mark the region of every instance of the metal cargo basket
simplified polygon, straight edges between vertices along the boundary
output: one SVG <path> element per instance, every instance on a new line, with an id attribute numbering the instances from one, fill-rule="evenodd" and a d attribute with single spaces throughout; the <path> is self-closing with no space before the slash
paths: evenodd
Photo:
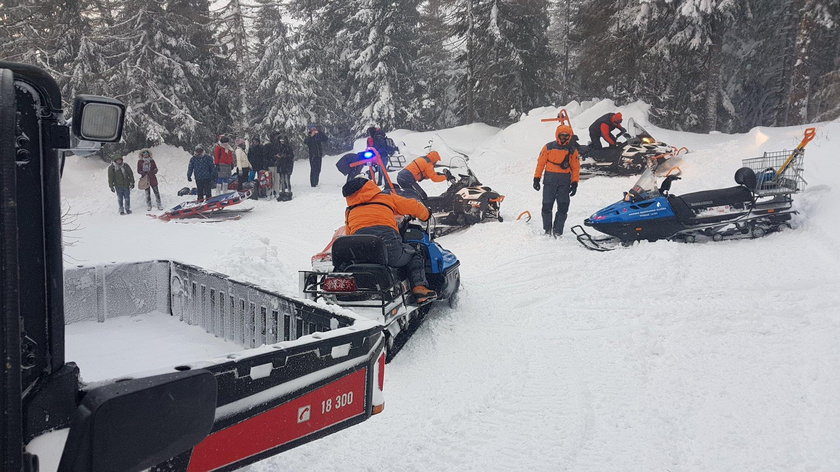
<path id="1" fill-rule="evenodd" d="M 787 150 L 767 152 L 761 157 L 743 159 L 742 165 L 751 169 L 755 172 L 757 182 L 754 190 L 756 194 L 762 196 L 767 195 L 790 194 L 799 192 L 807 183 L 804 178 L 804 165 L 805 145 L 813 139 L 815 132 L 814 128 L 808 128 L 805 132 L 805 136 L 800 144 L 792 151 Z"/>

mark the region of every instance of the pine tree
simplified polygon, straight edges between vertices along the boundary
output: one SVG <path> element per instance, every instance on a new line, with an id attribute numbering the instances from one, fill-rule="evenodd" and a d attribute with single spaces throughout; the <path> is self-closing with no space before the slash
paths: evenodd
<path id="1" fill-rule="evenodd" d="M 463 43 L 463 52 L 459 57 L 463 72 L 461 82 L 461 99 L 464 106 L 464 123 L 479 119 L 495 125 L 509 123 L 525 110 L 547 103 L 552 85 L 552 74 L 556 59 L 549 49 L 546 31 L 548 26 L 547 1 L 509 0 L 463 0 L 459 5 L 458 20 L 456 31 Z"/>
<path id="2" fill-rule="evenodd" d="M 268 135 L 278 132 L 293 134 L 314 120 L 307 106 L 311 103 L 308 87 L 311 81 L 306 72 L 300 70 L 280 8 L 271 0 L 259 0 L 260 6 L 257 12 L 254 24 L 254 35 L 256 39 L 256 65 L 250 77 L 249 93 L 252 129 L 258 133 Z"/>
<path id="3" fill-rule="evenodd" d="M 415 67 L 418 59 L 419 29 L 418 0 L 357 0 L 357 9 L 349 20 L 349 27 L 343 32 L 349 47 L 344 53 L 349 62 L 351 97 L 350 106 L 356 117 L 354 131 L 361 132 L 373 124 L 388 130 L 398 127 L 417 127 L 420 107 L 420 92 L 417 86 L 418 72 Z"/>

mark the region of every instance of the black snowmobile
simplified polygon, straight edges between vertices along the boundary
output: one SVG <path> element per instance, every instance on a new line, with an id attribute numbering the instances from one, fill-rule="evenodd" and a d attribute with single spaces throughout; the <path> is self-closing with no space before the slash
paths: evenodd
<path id="1" fill-rule="evenodd" d="M 628 245 L 641 240 L 654 241 L 662 239 L 689 242 L 708 240 L 719 241 L 728 239 L 757 238 L 790 226 L 791 217 L 796 212 L 792 209 L 793 197 L 805 184 L 802 174 L 803 170 L 804 147 L 813 137 L 813 129 L 809 129 L 803 142 L 792 152 L 785 151 L 766 153 L 763 157 L 744 160 L 744 166 L 734 174 L 737 186 L 691 193 L 679 196 L 669 193 L 672 182 L 681 178 L 675 172 L 667 176 L 660 187 L 656 187 L 656 167 L 648 168 L 623 200 L 600 210 L 584 221 L 585 225 L 611 236 L 604 238 L 595 238 L 579 225 L 571 228 L 579 242 L 589 249 L 603 251 L 614 249 L 618 245 Z"/>
<path id="2" fill-rule="evenodd" d="M 403 218 L 399 228 L 403 240 L 423 252 L 426 265 L 426 275 L 429 287 L 437 293 L 437 299 L 423 303 L 416 303 L 406 271 L 386 266 L 387 257 L 384 244 L 380 238 L 370 235 L 337 236 L 330 244 L 330 262 L 334 268 L 323 271 L 325 259 L 314 257 L 313 261 L 314 271 L 301 271 L 301 289 L 305 297 L 312 300 L 323 300 L 352 310 L 362 316 L 374 319 L 386 326 L 386 341 L 387 361 L 391 360 L 410 336 L 419 326 L 432 305 L 446 303 L 451 308 L 456 308 L 460 283 L 459 261 L 457 257 L 434 241 L 427 228 L 413 222 L 411 218 Z"/>
<path id="3" fill-rule="evenodd" d="M 587 145 L 580 146 L 580 178 L 585 179 L 595 176 L 623 176 L 640 174 L 654 161 L 671 160 L 670 167 L 678 165 L 677 157 L 685 148 L 678 149 L 656 140 L 641 126 L 631 121 L 627 128 L 635 129 L 637 133 L 634 138 L 624 133 L 625 141 L 616 147 L 598 148 Z M 662 166 L 657 164 L 661 172 L 668 166 Z"/>
<path id="4" fill-rule="evenodd" d="M 432 211 L 431 230 L 435 238 L 487 220 L 503 221 L 500 211 L 500 204 L 506 198 L 487 186 L 483 186 L 467 164 L 468 156 L 453 158 L 463 164 L 455 166 L 441 166 L 449 168 L 465 168 L 466 173 L 459 173 L 456 181 L 450 185 L 444 193 L 438 196 L 430 196 L 422 202 Z M 415 198 L 413 193 L 403 193 L 401 189 L 396 185 L 397 192 L 402 195 Z"/>

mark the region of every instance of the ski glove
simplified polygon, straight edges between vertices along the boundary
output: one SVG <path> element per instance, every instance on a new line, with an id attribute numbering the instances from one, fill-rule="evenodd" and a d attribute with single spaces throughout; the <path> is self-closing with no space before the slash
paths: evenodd
<path id="1" fill-rule="evenodd" d="M 540 183 L 540 179 L 539 177 L 535 177 L 533 181 L 533 188 L 537 191 L 539 191 L 541 187 Z"/>
<path id="2" fill-rule="evenodd" d="M 578 184 L 577 182 L 572 182 L 570 188 L 569 195 L 572 196 L 576 195 Z"/>
<path id="3" fill-rule="evenodd" d="M 110 187 L 110 190 L 115 193 L 115 189 L 114 187 Z"/>

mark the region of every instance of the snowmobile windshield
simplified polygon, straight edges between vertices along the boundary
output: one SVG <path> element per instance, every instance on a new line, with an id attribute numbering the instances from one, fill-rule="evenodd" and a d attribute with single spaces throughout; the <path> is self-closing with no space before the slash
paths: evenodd
<path id="1" fill-rule="evenodd" d="M 641 175 L 634 185 L 627 194 L 627 199 L 631 201 L 645 200 L 659 196 L 659 194 L 656 175 L 652 167 L 648 167 Z"/>

